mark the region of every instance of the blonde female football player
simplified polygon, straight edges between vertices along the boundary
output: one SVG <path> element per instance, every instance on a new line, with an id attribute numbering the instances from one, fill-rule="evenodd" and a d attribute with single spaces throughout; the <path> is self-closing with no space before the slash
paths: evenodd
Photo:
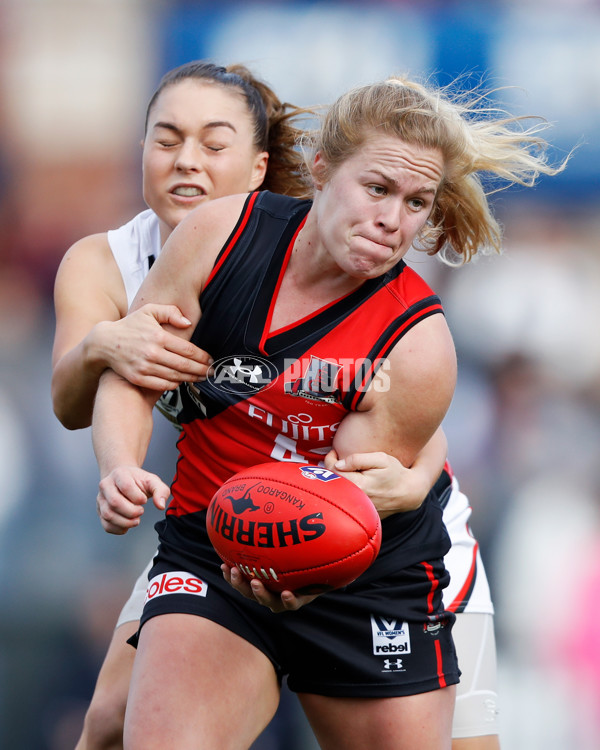
<path id="1" fill-rule="evenodd" d="M 297 133 L 291 119 L 303 113 L 281 104 L 271 89 L 241 65 L 226 68 L 195 60 L 166 74 L 148 105 L 143 154 L 144 197 L 149 207 L 122 227 L 82 239 L 67 252 L 58 271 L 55 288 L 56 330 L 53 357 L 52 397 L 57 416 L 69 430 L 88 427 L 99 376 L 109 366 L 136 383 L 159 390 L 173 388 L 179 383 L 204 377 L 208 360 L 204 351 L 166 332 L 159 323 L 183 326 L 188 324 L 175 306 L 150 305 L 125 318 L 130 302 L 173 228 L 197 205 L 220 195 L 261 186 L 292 195 L 301 194 L 307 187 L 296 171 L 300 158 L 294 147 Z M 122 728 L 134 650 L 126 642 L 136 630 L 143 606 L 147 581 L 147 570 L 140 575 L 131 596 L 121 612 L 87 712 L 77 750 L 122 748 Z M 437 457 L 429 469 L 424 459 L 419 470 L 406 471 L 401 483 L 408 497 L 424 495 L 439 468 Z M 167 391 L 160 403 L 161 411 L 176 423 L 178 410 L 178 391 Z"/>
<path id="2" fill-rule="evenodd" d="M 438 303 L 400 261 L 417 236 L 430 240 L 435 251 L 447 240 L 467 260 L 483 242 L 499 243 L 499 232 L 475 175 L 486 171 L 523 184 L 541 172 L 556 173 L 529 150 L 541 142 L 532 132 L 509 132 L 505 119 L 483 122 L 439 93 L 394 79 L 342 97 L 326 121 L 312 166 L 314 201 L 296 202 L 266 193 L 231 197 L 208 204 L 178 226 L 138 294 L 134 309 L 149 299 L 160 304 L 177 304 L 197 328 L 174 332 L 231 357 L 242 344 L 272 357 L 283 345 L 300 346 L 300 332 L 322 335 L 323 347 L 309 336 L 305 346 L 326 356 L 370 345 L 392 360 L 392 386 L 387 389 L 345 393 L 340 403 L 347 412 L 333 438 L 333 448 L 342 456 L 388 449 L 410 466 L 438 428 L 452 393 L 454 373 L 452 349 Z M 222 584 L 215 555 L 203 539 L 202 511 L 215 488 L 234 470 L 274 455 L 266 449 L 278 426 L 287 405 L 283 383 L 268 389 L 259 408 L 254 400 L 216 397 L 209 382 L 197 384 L 186 406 L 174 498 L 159 529 L 161 544 L 151 576 L 186 569 L 207 583 L 202 597 L 179 594 L 149 601 L 144 611 L 125 729 L 126 747 L 187 747 L 192 741 L 209 746 L 247 747 L 272 714 L 278 699 L 278 676 L 287 672 L 323 748 L 378 746 L 448 748 L 456 674 L 449 637 L 452 609 L 441 610 L 440 594 L 448 580 L 436 554 L 445 548 L 439 497 L 408 507 L 383 494 L 372 496 L 391 532 L 384 550 L 357 590 L 327 594 L 309 602 L 288 592 L 274 597 L 257 581 L 245 584 L 235 569 L 224 569 L 225 579 L 251 602 L 245 605 Z M 137 525 L 148 497 L 164 508 L 170 490 L 159 478 L 140 469 L 152 424 L 147 420 L 156 397 L 108 370 L 101 378 L 94 419 L 95 444 L 102 476 L 97 505 L 105 530 L 120 534 Z M 402 658 L 378 671 L 352 635 L 367 610 L 375 607 L 385 622 L 404 622 L 415 647 L 408 675 Z M 326 447 L 327 431 L 318 430 L 297 453 L 313 461 Z M 258 410 L 269 414 L 256 433 L 238 429 L 249 418 L 257 418 Z M 356 312 L 362 337 L 350 336 L 345 317 Z M 312 645 L 324 643 L 325 659 L 312 659 L 304 638 Z M 406 536 L 405 567 L 397 570 L 399 543 Z M 228 721 L 230 699 L 238 709 L 236 722 Z M 394 317 L 395 299 L 408 316 Z M 428 654 L 435 645 L 438 674 Z M 335 621 L 336 644 L 327 640 Z M 450 488 L 447 475 L 437 495 Z M 426 593 L 425 569 L 432 588 Z M 429 557 L 418 564 L 414 554 Z"/>

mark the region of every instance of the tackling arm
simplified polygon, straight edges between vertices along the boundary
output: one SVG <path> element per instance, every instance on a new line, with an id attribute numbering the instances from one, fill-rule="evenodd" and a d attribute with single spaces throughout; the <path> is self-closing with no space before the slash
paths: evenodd
<path id="1" fill-rule="evenodd" d="M 87 237 L 74 244 L 66 253 L 58 269 L 54 289 L 54 298 L 56 325 L 52 361 L 53 370 L 51 390 L 55 414 L 64 426 L 70 429 L 86 428 L 90 424 L 94 398 L 100 377 L 107 365 L 101 354 L 102 321 L 115 321 L 125 315 L 127 310 L 126 294 L 120 274 L 104 233 Z"/>
<path id="2" fill-rule="evenodd" d="M 167 324 L 176 329 L 187 329 L 191 324 L 175 305 L 149 304 L 127 316 L 127 300 L 122 278 L 107 241 L 106 235 L 94 235 L 75 244 L 66 254 L 58 271 L 55 286 L 56 329 L 53 356 L 52 397 L 55 413 L 66 428 L 79 429 L 90 425 L 94 401 L 100 377 L 107 368 L 111 368 L 136 385 L 161 392 L 178 386 L 181 382 L 197 380 L 205 376 L 208 363 L 208 354 L 164 329 Z"/>

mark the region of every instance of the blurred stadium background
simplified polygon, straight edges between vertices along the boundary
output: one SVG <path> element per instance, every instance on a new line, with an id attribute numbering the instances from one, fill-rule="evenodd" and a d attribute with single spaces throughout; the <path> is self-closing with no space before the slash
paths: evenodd
<path id="1" fill-rule="evenodd" d="M 459 353 L 459 388 L 446 422 L 451 460 L 474 509 L 473 521 L 496 598 L 503 750 L 594 750 L 600 746 L 600 333 L 600 3 L 596 0 L 490 0 L 480 3 L 456 0 L 321 2 L 314 0 L 183 2 L 164 0 L 1 0 L 0 17 L 0 297 L 0 747 L 7 750 L 67 750 L 72 749 L 119 607 L 154 546 L 153 512 L 149 511 L 141 528 L 121 539 L 103 533 L 95 513 L 97 473 L 88 431 L 69 433 L 53 418 L 49 389 L 53 329 L 52 288 L 57 265 L 66 249 L 80 236 L 118 226 L 141 209 L 140 146 L 146 102 L 163 72 L 195 57 L 247 64 L 273 85 L 282 98 L 298 104 L 327 103 L 349 86 L 402 71 L 448 83 L 454 76 L 509 88 L 502 101 L 519 114 L 541 114 L 555 125 L 549 133 L 557 158 L 580 145 L 564 175 L 541 181 L 537 190 L 512 190 L 499 195 L 495 205 L 506 231 L 505 257 L 485 257 L 468 268 L 452 269 L 417 254 L 410 260 L 442 296 Z M 310 750 L 315 744 L 289 696 L 272 728 L 255 745 L 263 750 L 293 750 Z M 169 479 L 174 457 L 172 432 L 159 422 L 148 463 Z"/>

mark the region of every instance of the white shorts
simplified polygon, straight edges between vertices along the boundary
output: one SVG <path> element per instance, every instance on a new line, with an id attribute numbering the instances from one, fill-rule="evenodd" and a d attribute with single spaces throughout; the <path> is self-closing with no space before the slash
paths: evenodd
<path id="1" fill-rule="evenodd" d="M 452 632 L 462 674 L 457 689 L 452 735 L 453 739 L 499 734 L 497 695 L 496 651 L 493 618 L 491 614 L 463 614 L 457 614 L 455 624 Z"/>
<path id="2" fill-rule="evenodd" d="M 454 739 L 498 734 L 496 650 L 493 617 L 494 610 L 487 578 L 477 541 L 473 536 L 469 526 L 471 508 L 468 499 L 460 490 L 457 480 L 453 478 L 451 494 L 445 507 L 443 517 L 453 546 L 445 557 L 444 562 L 450 574 L 450 585 L 443 591 L 444 606 L 456 614 L 456 622 L 453 629 L 453 637 L 462 674 L 458 685 L 452 735 Z"/>
<path id="3" fill-rule="evenodd" d="M 450 583 L 443 593 L 445 608 L 456 613 L 480 613 L 493 614 L 494 610 L 487 578 L 479 550 L 478 542 L 473 536 L 469 526 L 469 520 L 472 511 L 468 499 L 460 490 L 457 480 L 453 477 L 451 494 L 444 508 L 443 519 L 453 545 L 443 560 L 450 575 Z"/>
<path id="4" fill-rule="evenodd" d="M 148 581 L 148 574 L 153 564 L 154 557 L 153 557 L 135 582 L 134 587 L 127 601 L 120 612 L 117 622 L 116 628 L 128 622 L 140 621 L 144 606 Z"/>

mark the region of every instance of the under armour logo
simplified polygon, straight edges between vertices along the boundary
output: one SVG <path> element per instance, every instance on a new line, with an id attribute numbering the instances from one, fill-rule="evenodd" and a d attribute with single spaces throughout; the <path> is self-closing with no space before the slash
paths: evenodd
<path id="1" fill-rule="evenodd" d="M 391 660 L 393 659 L 384 659 L 384 667 L 386 670 L 390 670 L 394 669 L 399 670 L 403 667 L 402 659 L 397 659 Z"/>

